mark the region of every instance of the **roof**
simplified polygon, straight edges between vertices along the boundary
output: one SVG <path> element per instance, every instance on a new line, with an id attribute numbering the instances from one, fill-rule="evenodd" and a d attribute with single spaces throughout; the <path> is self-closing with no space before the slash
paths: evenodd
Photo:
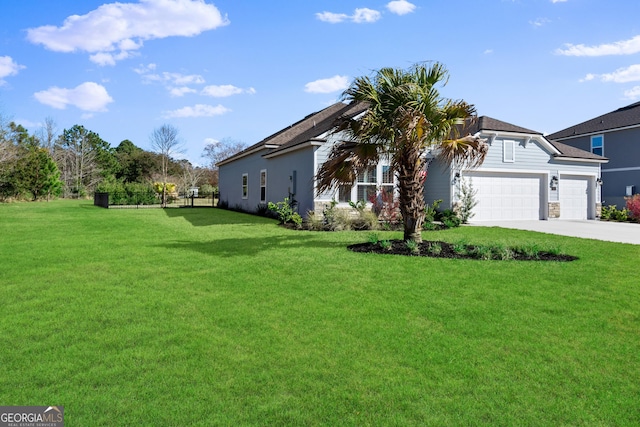
<path id="1" fill-rule="evenodd" d="M 347 104 L 338 102 L 322 110 L 308 115 L 299 121 L 290 125 L 267 137 L 259 142 L 232 156 L 219 162 L 219 164 L 226 163 L 235 159 L 240 158 L 251 152 L 264 148 L 268 148 L 275 149 L 270 154 L 298 145 L 311 140 L 329 131 L 335 127 L 337 118 L 354 116 L 366 110 L 366 105 L 359 103 L 355 103 Z"/>
<path id="2" fill-rule="evenodd" d="M 591 160 L 603 162 L 609 161 L 606 157 L 596 155 L 588 151 L 583 150 L 555 141 L 543 137 L 542 133 L 505 122 L 486 116 L 481 116 L 468 127 L 464 129 L 464 133 L 469 133 L 474 134 L 483 131 L 510 132 L 535 135 L 544 139 L 559 152 L 554 154 L 554 157 L 558 158 Z"/>
<path id="3" fill-rule="evenodd" d="M 463 134 L 469 133 L 474 134 L 480 131 L 494 131 L 509 132 L 529 134 L 542 135 L 542 133 L 505 122 L 486 116 L 480 116 L 473 122 L 463 129 Z"/>
<path id="4" fill-rule="evenodd" d="M 551 139 L 562 139 L 612 130 L 632 126 L 636 126 L 640 125 L 640 101 L 626 106 L 611 112 L 551 134 L 547 137 Z"/>

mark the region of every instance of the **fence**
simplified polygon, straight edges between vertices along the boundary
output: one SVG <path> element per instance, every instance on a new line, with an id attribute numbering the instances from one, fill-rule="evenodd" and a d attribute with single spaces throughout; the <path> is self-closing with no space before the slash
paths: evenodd
<path id="1" fill-rule="evenodd" d="M 161 207 L 161 199 L 153 192 L 96 192 L 94 195 L 94 205 L 106 208 L 157 208 Z M 215 207 L 216 203 L 219 199 L 216 193 L 206 196 L 197 197 L 192 193 L 185 195 L 179 195 L 177 199 L 169 199 L 169 207 Z"/>
<path id="2" fill-rule="evenodd" d="M 94 193 L 94 205 L 106 208 L 156 208 L 160 207 L 160 200 L 152 190 L 147 192 L 98 192 Z"/>

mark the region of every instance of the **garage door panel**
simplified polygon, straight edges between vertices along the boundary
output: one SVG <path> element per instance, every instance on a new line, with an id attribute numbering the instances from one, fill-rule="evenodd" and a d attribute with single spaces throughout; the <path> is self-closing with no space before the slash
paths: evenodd
<path id="1" fill-rule="evenodd" d="M 589 180 L 587 177 L 573 176 L 561 176 L 559 188 L 560 214 L 560 219 L 588 219 L 589 193 Z"/>
<path id="2" fill-rule="evenodd" d="M 514 220 L 541 219 L 541 177 L 537 175 L 521 174 L 485 174 L 477 172 L 466 174 L 471 180 L 474 190 L 477 190 L 476 199 L 478 203 L 474 209 L 473 221 Z"/>

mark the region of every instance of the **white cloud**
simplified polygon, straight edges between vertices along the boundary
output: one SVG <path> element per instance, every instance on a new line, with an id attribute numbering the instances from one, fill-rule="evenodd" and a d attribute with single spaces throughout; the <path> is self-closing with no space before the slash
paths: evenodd
<path id="1" fill-rule="evenodd" d="M 187 87 L 188 86 L 184 86 L 182 87 L 174 87 L 169 89 L 169 92 L 171 96 L 177 97 L 181 97 L 188 93 L 194 93 L 198 92 L 194 89 Z"/>
<path id="2" fill-rule="evenodd" d="M 625 97 L 626 99 L 635 100 L 640 99 L 640 86 L 636 86 L 624 92 Z"/>
<path id="3" fill-rule="evenodd" d="M 69 105 L 74 106 L 84 111 L 95 112 L 107 111 L 106 105 L 114 101 L 104 87 L 94 82 L 85 82 L 72 89 L 53 87 L 46 90 L 34 93 L 34 96 L 39 102 L 57 109 L 64 109 Z"/>
<path id="4" fill-rule="evenodd" d="M 596 79 L 599 79 L 604 82 L 625 83 L 631 82 L 640 81 L 640 64 L 636 64 L 625 68 L 620 68 L 615 71 L 611 73 L 599 74 L 587 74 L 584 79 L 579 80 L 582 82 L 589 81 Z"/>
<path id="5" fill-rule="evenodd" d="M 184 107 L 179 109 L 165 112 L 163 116 L 165 118 L 188 118 L 207 117 L 211 117 L 224 114 L 231 111 L 231 110 L 221 105 L 214 106 L 202 104 L 195 104 L 197 105 Z"/>
<path id="6" fill-rule="evenodd" d="M 386 5 L 387 9 L 391 12 L 398 15 L 403 15 L 414 12 L 417 7 L 413 4 L 405 0 L 395 0 L 390 2 Z"/>
<path id="7" fill-rule="evenodd" d="M 316 17 L 321 21 L 331 23 L 339 23 L 344 21 L 350 19 L 348 15 L 344 14 L 338 14 L 330 12 L 326 12 L 316 13 Z"/>
<path id="8" fill-rule="evenodd" d="M 17 75 L 20 70 L 27 67 L 17 64 L 10 56 L 0 56 L 0 85 L 5 84 L 4 79 L 5 77 Z"/>
<path id="9" fill-rule="evenodd" d="M 493 49 L 486 49 L 483 53 L 483 54 L 488 55 L 493 54 L 494 50 L 493 52 Z"/>
<path id="10" fill-rule="evenodd" d="M 529 21 L 529 24 L 536 28 L 538 28 L 543 26 L 551 22 L 549 19 L 545 18 L 539 18 L 533 21 Z"/>
<path id="11" fill-rule="evenodd" d="M 90 60 L 99 65 L 114 65 L 116 61 L 131 57 L 142 46 L 144 41 L 175 36 L 194 36 L 230 23 L 214 5 L 205 3 L 204 0 L 140 0 L 140 3 L 115 3 L 105 4 L 84 15 L 73 15 L 66 18 L 61 26 L 47 25 L 27 30 L 27 39 L 34 44 L 41 44 L 49 50 L 68 53 L 79 51 L 91 53 Z"/>
<path id="12" fill-rule="evenodd" d="M 556 3 L 566 2 L 568 0 L 551 0 L 551 2 L 555 4 Z"/>
<path id="13" fill-rule="evenodd" d="M 354 14 L 352 18 L 353 22 L 358 23 L 371 23 L 375 22 L 381 18 L 381 13 L 378 11 L 366 8 L 356 8 Z"/>
<path id="14" fill-rule="evenodd" d="M 204 87 L 201 93 L 203 95 L 214 97 L 226 97 L 238 94 L 255 94 L 256 90 L 252 87 L 245 89 L 241 88 L 231 85 L 210 85 L 205 87 Z"/>
<path id="15" fill-rule="evenodd" d="M 324 22 L 333 23 L 340 23 L 346 21 L 350 21 L 356 23 L 371 23 L 375 22 L 381 18 L 381 13 L 378 11 L 366 8 L 357 8 L 351 16 L 350 15 L 327 12 L 316 13 L 316 18 Z"/>
<path id="16" fill-rule="evenodd" d="M 220 141 L 216 139 L 212 138 L 205 138 L 203 141 L 203 145 L 206 146 L 210 144 L 216 146 L 220 144 Z"/>
<path id="17" fill-rule="evenodd" d="M 564 48 L 556 50 L 556 54 L 568 56 L 589 56 L 622 55 L 630 55 L 640 52 L 640 36 L 636 36 L 630 39 L 607 44 L 602 44 L 594 46 L 587 46 L 583 44 L 573 45 L 575 44 L 565 44 Z"/>
<path id="18" fill-rule="evenodd" d="M 349 77 L 337 75 L 330 78 L 325 79 L 321 79 L 311 82 L 307 83 L 305 86 L 305 91 L 311 93 L 330 93 L 346 89 L 349 85 Z"/>

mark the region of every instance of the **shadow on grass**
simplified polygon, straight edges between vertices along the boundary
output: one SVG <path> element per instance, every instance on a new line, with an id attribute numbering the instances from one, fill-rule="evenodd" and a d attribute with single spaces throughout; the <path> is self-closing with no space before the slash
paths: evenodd
<path id="1" fill-rule="evenodd" d="M 161 247 L 172 250 L 186 250 L 198 252 L 207 255 L 218 257 L 253 256 L 265 251 L 285 251 L 290 249 L 299 250 L 303 250 L 311 248 L 344 248 L 346 251 L 346 245 L 342 242 L 332 242 L 319 239 L 311 233 L 301 235 L 280 235 L 265 237 L 251 237 L 220 239 L 212 240 L 207 242 L 177 241 L 161 245 Z"/>
<path id="2" fill-rule="evenodd" d="M 276 222 L 274 220 L 249 214 L 215 208 L 167 208 L 163 210 L 168 217 L 173 218 L 183 218 L 190 222 L 193 226 L 201 226 L 243 224 L 257 225 L 260 224 L 271 224 Z"/>

